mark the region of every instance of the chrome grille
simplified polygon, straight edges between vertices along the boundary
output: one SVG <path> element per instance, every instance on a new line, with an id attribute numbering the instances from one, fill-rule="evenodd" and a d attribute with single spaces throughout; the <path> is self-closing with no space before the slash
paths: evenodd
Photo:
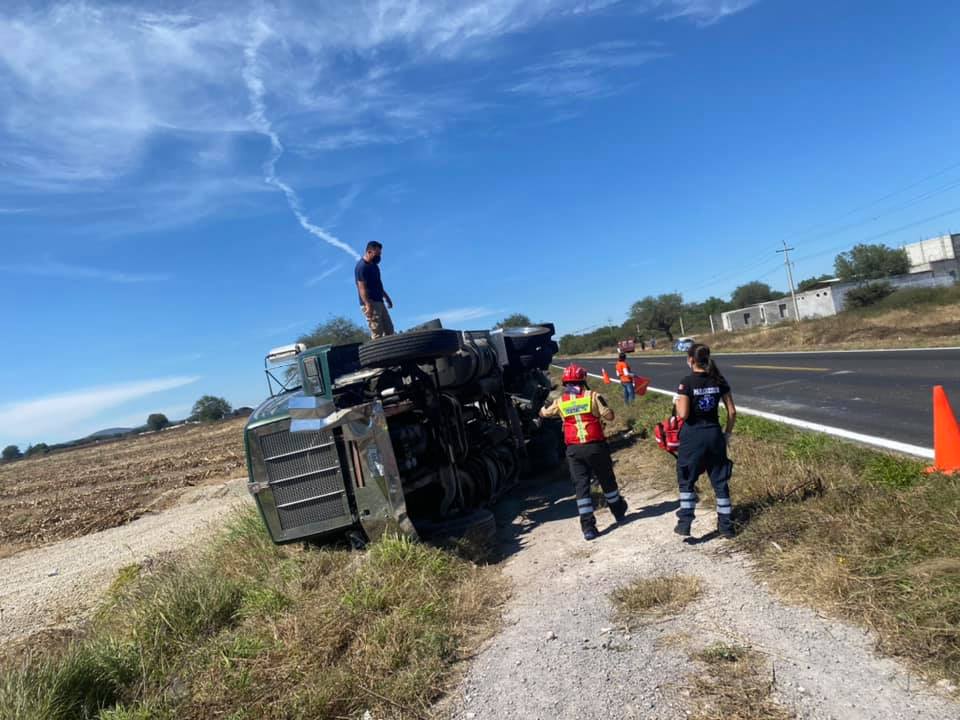
<path id="1" fill-rule="evenodd" d="M 329 521 L 351 515 L 335 440 L 331 432 L 290 433 L 288 422 L 259 435 L 259 442 L 280 525 L 285 530 L 315 523 Z"/>

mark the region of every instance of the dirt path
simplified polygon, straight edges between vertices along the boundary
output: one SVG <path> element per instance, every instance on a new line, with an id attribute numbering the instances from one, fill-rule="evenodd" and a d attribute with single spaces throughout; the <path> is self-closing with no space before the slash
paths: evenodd
<path id="1" fill-rule="evenodd" d="M 960 718 L 960 706 L 915 678 L 902 665 L 873 653 L 873 640 L 866 631 L 819 616 L 814 610 L 784 605 L 751 576 L 749 562 L 722 539 L 687 545 L 673 532 L 675 496 L 636 490 L 626 494 L 631 503 L 630 521 L 589 544 L 581 539 L 567 480 L 542 488 L 539 496 L 516 502 L 506 512 L 502 540 L 509 557 L 502 565 L 516 588 L 506 613 L 506 627 L 473 661 L 466 678 L 441 713 L 459 720 L 613 718 L 682 719 L 695 712 L 699 697 L 691 679 L 704 670 L 690 655 L 716 641 L 751 647 L 765 657 L 775 701 L 800 718 L 846 720 L 944 720 Z M 627 630 L 613 621 L 609 593 L 634 578 L 676 573 L 698 576 L 706 589 L 702 597 L 678 615 Z M 703 510 L 693 529 L 698 538 L 715 528 L 715 516 Z M 599 515 L 601 529 L 612 520 L 605 509 Z"/>
<path id="2" fill-rule="evenodd" d="M 0 645 L 40 631 L 71 627 L 86 615 L 115 577 L 120 568 L 194 543 L 232 509 L 248 500 L 244 477 L 223 483 L 192 488 L 179 497 L 175 506 L 163 512 L 146 515 L 131 523 L 74 539 L 63 541 L 26 551 L 11 557 L 0 559 Z"/>

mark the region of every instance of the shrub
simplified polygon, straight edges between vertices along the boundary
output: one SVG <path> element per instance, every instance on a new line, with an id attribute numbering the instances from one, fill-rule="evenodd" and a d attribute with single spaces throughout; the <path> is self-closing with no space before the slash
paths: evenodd
<path id="1" fill-rule="evenodd" d="M 848 292 L 845 297 L 845 303 L 848 308 L 861 308 L 871 306 L 889 296 L 896 291 L 889 282 L 876 282 L 863 285 Z"/>

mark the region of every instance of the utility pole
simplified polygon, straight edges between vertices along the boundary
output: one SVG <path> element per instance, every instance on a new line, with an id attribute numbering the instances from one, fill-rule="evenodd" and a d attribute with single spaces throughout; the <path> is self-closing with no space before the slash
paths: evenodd
<path id="1" fill-rule="evenodd" d="M 681 336 L 685 336 L 685 332 L 683 320 L 682 315 L 680 315 L 679 318 L 681 334 Z"/>
<path id="2" fill-rule="evenodd" d="M 711 329 L 711 334 L 715 334 L 715 328 L 714 319 L 712 314 L 708 315 Z"/>
<path id="3" fill-rule="evenodd" d="M 789 252 L 795 250 L 792 247 L 788 248 L 785 240 L 783 241 L 783 249 L 776 252 L 779 253 L 784 253 L 786 269 L 790 291 L 795 311 L 795 321 L 800 323 L 800 314 L 793 280 L 791 264 L 789 260 Z"/>

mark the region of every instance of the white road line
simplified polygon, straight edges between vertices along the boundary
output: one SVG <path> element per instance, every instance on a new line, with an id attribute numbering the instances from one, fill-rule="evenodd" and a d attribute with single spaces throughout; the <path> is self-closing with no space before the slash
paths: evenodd
<path id="1" fill-rule="evenodd" d="M 935 455 L 933 449 L 855 432 L 844 429 L 771 413 L 737 405 L 738 412 L 759 417 L 788 425 L 866 444 L 922 458 L 933 459 Z M 672 397 L 677 393 L 672 391 L 651 387 L 647 387 L 649 391 Z M 602 379 L 601 375 L 587 373 L 591 377 Z M 565 369 L 561 366 L 553 365 L 559 369 Z"/>
<path id="2" fill-rule="evenodd" d="M 833 375 L 831 376 L 843 375 L 852 374 L 856 371 L 848 370 L 840 370 L 842 371 L 837 371 L 829 374 Z"/>
<path id="3" fill-rule="evenodd" d="M 942 347 L 896 348 L 850 349 L 838 350 L 834 349 L 791 351 L 757 351 L 725 352 L 721 350 L 712 353 L 713 356 L 740 356 L 763 355 L 808 355 L 831 354 L 872 353 L 919 352 L 954 351 L 960 350 L 960 346 Z M 583 356 L 579 359 L 588 360 L 609 360 L 609 356 Z M 676 357 L 686 357 L 681 353 L 676 353 Z"/>

